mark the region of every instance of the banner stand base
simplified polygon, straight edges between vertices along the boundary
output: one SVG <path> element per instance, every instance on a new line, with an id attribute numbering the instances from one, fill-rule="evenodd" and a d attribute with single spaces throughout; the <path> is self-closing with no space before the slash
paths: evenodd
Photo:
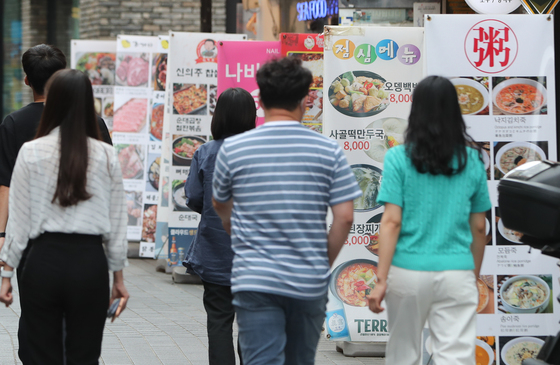
<path id="1" fill-rule="evenodd" d="M 341 342 L 336 342 L 336 347 L 337 351 L 348 357 L 385 357 L 386 343 L 384 342 L 357 342 L 343 341 Z"/>

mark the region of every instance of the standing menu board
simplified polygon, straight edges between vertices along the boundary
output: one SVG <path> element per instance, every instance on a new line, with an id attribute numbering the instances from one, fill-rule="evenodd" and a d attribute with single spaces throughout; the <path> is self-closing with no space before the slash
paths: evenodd
<path id="1" fill-rule="evenodd" d="M 165 116 L 166 128 L 165 132 L 164 173 L 161 179 L 164 194 L 160 197 L 161 205 L 166 206 L 167 224 L 168 232 L 155 235 L 161 236 L 167 233 L 168 239 L 168 262 L 170 266 L 181 265 L 187 250 L 194 237 L 201 217 L 187 207 L 184 190 L 185 182 L 188 175 L 194 153 L 200 146 L 211 139 L 210 126 L 218 95 L 218 53 L 221 52 L 217 44 L 218 40 L 245 40 L 245 35 L 170 32 L 169 38 L 170 54 L 168 66 L 169 72 L 167 82 Z M 164 228 L 165 224 L 160 224 L 160 229 Z"/>
<path id="2" fill-rule="evenodd" d="M 555 298 L 559 292 L 557 259 L 546 256 L 520 243 L 521 234 L 504 226 L 500 218 L 500 210 L 497 204 L 497 184 L 506 173 L 525 162 L 549 159 L 555 160 L 557 155 L 553 25 L 550 16 L 541 15 L 495 15 L 491 17 L 475 15 L 431 15 L 425 21 L 427 73 L 447 76 L 455 86 L 468 132 L 480 147 L 487 170 L 489 191 L 494 208 L 487 214 L 487 243 L 481 274 L 478 280 L 479 295 L 477 344 L 482 355 L 487 354 L 493 364 L 510 365 L 521 364 L 514 358 L 534 357 L 542 345 L 544 336 L 556 334 L 559 329 L 560 307 Z M 425 350 L 425 365 L 429 356 L 428 346 Z"/>
<path id="3" fill-rule="evenodd" d="M 158 78 L 160 74 L 153 72 L 152 66 L 157 67 L 156 63 L 162 61 L 158 56 L 158 37 L 119 35 L 117 39 L 117 48 L 114 102 L 113 133 L 113 144 L 117 152 L 122 171 L 127 204 L 128 220 L 127 239 L 138 241 L 154 241 L 155 216 L 157 212 L 157 189 L 158 185 L 155 181 L 154 171 L 159 170 L 157 158 L 161 152 L 161 142 L 157 137 L 161 138 L 157 128 L 152 128 L 152 105 L 157 106 L 157 102 L 163 93 L 153 86 L 158 84 Z"/>
<path id="4" fill-rule="evenodd" d="M 116 56 L 116 41 L 71 40 L 71 68 L 79 70 L 87 74 L 92 84 L 94 96 L 94 104 L 96 113 L 102 117 L 107 125 L 110 132 L 112 131 L 113 119 L 114 89 L 115 82 Z"/>
<path id="5" fill-rule="evenodd" d="M 412 92 L 422 77 L 424 55 L 420 52 L 423 48 L 423 30 L 416 28 L 366 27 L 327 27 L 325 32 L 323 107 L 324 111 L 323 134 L 337 141 L 343 150 L 363 192 L 363 196 L 354 201 L 354 222 L 347 240 L 334 264 L 329 287 L 329 300 L 326 319 L 328 335 L 332 341 L 371 341 L 384 342 L 389 338 L 386 313 L 376 315 L 369 310 L 365 296 L 375 285 L 378 257 L 378 233 L 383 207 L 375 203 L 382 177 L 384 156 L 391 147 L 403 143 L 403 134 L 407 126 Z"/>
<path id="6" fill-rule="evenodd" d="M 258 99 L 259 95 L 259 91 L 256 79 L 256 74 L 261 65 L 272 59 L 280 57 L 280 42 L 272 41 L 253 41 L 243 42 L 227 41 L 223 38 L 220 38 L 224 40 L 219 42 L 220 56 L 218 63 L 218 95 L 225 90 L 231 87 L 240 87 L 246 90 L 254 97 L 257 110 L 257 126 L 264 124 L 264 112 L 261 107 Z"/>
<path id="7" fill-rule="evenodd" d="M 322 134 L 323 106 L 323 61 L 324 39 L 322 34 L 315 35 L 311 34 L 300 34 L 280 33 L 281 51 L 282 56 L 292 56 L 300 58 L 303 66 L 311 71 L 313 76 L 312 82 L 306 103 L 306 109 L 302 120 L 302 124 Z"/>

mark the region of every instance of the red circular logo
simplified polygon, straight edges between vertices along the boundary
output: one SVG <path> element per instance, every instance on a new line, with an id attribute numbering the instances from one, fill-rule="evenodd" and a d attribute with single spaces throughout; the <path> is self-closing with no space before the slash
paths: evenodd
<path id="1" fill-rule="evenodd" d="M 465 38 L 465 53 L 470 63 L 479 71 L 492 74 L 502 72 L 511 66 L 517 57 L 518 49 L 518 41 L 516 36 L 511 27 L 501 21 L 493 19 L 488 19 L 477 23 L 470 29 Z"/>

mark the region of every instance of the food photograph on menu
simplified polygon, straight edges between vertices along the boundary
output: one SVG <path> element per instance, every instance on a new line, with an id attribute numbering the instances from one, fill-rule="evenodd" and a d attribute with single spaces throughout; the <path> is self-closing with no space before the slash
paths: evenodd
<path id="1" fill-rule="evenodd" d="M 536 359 L 538 354 L 544 344 L 545 336 L 530 336 L 514 337 L 504 336 L 499 338 L 501 351 L 500 352 L 500 365 L 522 365 L 523 360 L 528 359 Z"/>
<path id="2" fill-rule="evenodd" d="M 186 180 L 180 180 L 176 179 L 172 181 L 172 197 L 173 211 L 192 211 L 187 205 L 187 199 L 185 193 L 185 186 Z"/>
<path id="3" fill-rule="evenodd" d="M 192 84 L 173 83 L 173 114 L 185 115 L 189 114 L 202 115 L 207 115 L 207 100 L 208 98 L 207 85 L 203 84 L 198 85 Z"/>
<path id="4" fill-rule="evenodd" d="M 404 143 L 404 134 L 408 125 L 407 119 L 394 117 L 386 117 L 374 121 L 366 126 L 366 130 L 373 130 L 373 132 L 378 134 L 369 140 L 369 148 L 364 149 L 365 154 L 370 158 L 375 161 L 382 163 L 384 160 L 385 155 L 389 149 Z"/>
<path id="5" fill-rule="evenodd" d="M 94 85 L 115 85 L 115 61 L 116 57 L 115 53 L 96 52 L 94 53 L 78 53 L 76 56 L 77 60 L 76 69 L 87 74 L 93 86 Z"/>
<path id="6" fill-rule="evenodd" d="M 337 77 L 331 84 L 328 91 L 328 96 L 330 102 L 336 110 L 343 114 L 354 117 L 368 117 L 379 113 L 386 109 L 389 104 L 388 98 L 390 93 L 383 89 L 385 82 L 384 78 L 372 72 L 366 71 L 348 71 Z"/>
<path id="7" fill-rule="evenodd" d="M 152 69 L 153 91 L 165 91 L 167 74 L 167 64 L 168 54 L 155 54 L 152 61 Z"/>
<path id="8" fill-rule="evenodd" d="M 142 223 L 142 235 L 141 237 L 142 241 L 151 242 L 155 242 L 155 237 L 157 221 L 157 204 L 145 204 L 144 207 Z"/>
<path id="9" fill-rule="evenodd" d="M 498 310 L 503 313 L 522 314 L 530 314 L 553 313 L 553 305 L 554 299 L 552 287 L 552 275 L 497 275 L 498 289 Z"/>
<path id="10" fill-rule="evenodd" d="M 117 58 L 116 79 L 116 83 L 118 86 L 141 87 L 147 87 L 150 75 L 149 58 L 149 53 L 119 53 Z"/>
<path id="11" fill-rule="evenodd" d="M 142 132 L 146 124 L 148 105 L 148 98 L 136 98 L 134 97 L 127 100 L 124 104 L 120 106 L 114 111 L 113 128 L 114 132 L 138 133 Z"/>
<path id="12" fill-rule="evenodd" d="M 150 139 L 156 141 L 162 141 L 163 130 L 164 110 L 164 103 L 153 103 L 152 108 L 150 119 Z"/>
<path id="13" fill-rule="evenodd" d="M 207 141 L 203 136 L 201 136 L 174 135 L 172 145 L 172 158 L 174 166 L 190 166 L 193 158 L 194 154 L 199 147 Z"/>
<path id="14" fill-rule="evenodd" d="M 548 141 L 530 141 L 514 141 L 512 142 L 494 142 L 494 177 L 496 180 L 500 179 L 506 174 L 512 170 L 528 162 L 547 160 L 548 150 Z"/>
<path id="15" fill-rule="evenodd" d="M 143 179 L 144 173 L 144 157 L 145 147 L 144 145 L 126 144 L 117 144 L 113 146 L 117 152 L 119 161 L 121 168 L 123 179 Z"/>
<path id="16" fill-rule="evenodd" d="M 512 115 L 516 116 L 525 115 L 546 115 L 548 110 L 547 105 L 547 83 L 546 77 L 493 77 L 492 82 L 493 88 L 492 92 L 493 110 L 493 115 Z"/>
<path id="17" fill-rule="evenodd" d="M 453 84 L 456 90 L 462 115 L 489 115 L 489 102 L 490 98 L 488 89 L 489 87 L 489 77 L 457 77 L 455 78 L 450 78 L 451 83 Z"/>

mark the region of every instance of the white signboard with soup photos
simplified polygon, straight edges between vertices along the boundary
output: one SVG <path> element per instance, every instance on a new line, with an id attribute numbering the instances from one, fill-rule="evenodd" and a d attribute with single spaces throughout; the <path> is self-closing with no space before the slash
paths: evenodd
<path id="1" fill-rule="evenodd" d="M 549 159 L 557 160 L 553 22 L 547 15 L 496 15 L 492 17 L 473 15 L 432 15 L 425 21 L 426 61 L 427 74 L 447 76 L 455 86 L 468 132 L 480 147 L 487 171 L 489 189 L 494 208 L 487 213 L 487 244 L 481 274 L 478 280 L 479 296 L 478 319 L 477 364 L 520 365 L 523 358 L 535 357 L 543 342 L 544 336 L 556 334 L 559 330 L 560 306 L 555 297 L 560 293 L 558 259 L 547 256 L 520 243 L 520 234 L 503 225 L 497 197 L 497 184 L 506 173 L 527 162 Z M 430 356 L 430 337 L 425 337 L 424 364 L 428 364 Z"/>
<path id="2" fill-rule="evenodd" d="M 113 143 L 117 152 L 123 175 L 128 215 L 128 239 L 150 243 L 155 241 L 161 148 L 167 63 L 167 50 L 168 40 L 156 37 L 120 35 L 117 38 L 117 54 L 116 59 L 113 128 Z M 154 257 L 154 245 L 142 245 L 141 256 Z"/>
<path id="3" fill-rule="evenodd" d="M 378 258 L 378 231 L 383 208 L 375 202 L 382 178 L 384 156 L 389 149 L 402 143 L 410 109 L 412 92 L 422 77 L 424 57 L 423 52 L 423 30 L 418 28 L 368 27 L 335 27 L 327 26 L 325 32 L 323 106 L 323 134 L 337 141 L 343 149 L 364 195 L 354 201 L 354 223 L 345 244 L 333 266 L 329 290 L 326 321 L 329 339 L 337 341 L 365 341 L 386 342 L 389 336 L 386 313 L 375 314 L 368 309 L 365 296 L 375 287 Z"/>
<path id="4" fill-rule="evenodd" d="M 164 164 L 164 172 L 160 180 L 162 191 L 160 198 L 160 205 L 167 210 L 167 232 L 163 232 L 166 223 L 159 222 L 157 234 L 158 238 L 157 252 L 165 243 L 163 239 L 159 243 L 159 236 L 167 238 L 168 266 L 180 266 L 193 239 L 201 217 L 187 206 L 184 189 L 194 153 L 200 146 L 211 139 L 210 125 L 217 99 L 217 66 L 218 52 L 217 41 L 222 40 L 245 40 L 245 35 L 232 34 L 184 33 L 171 31 L 169 36 L 170 55 L 168 65 L 165 118 L 167 128 L 164 132 L 165 139 Z"/>

